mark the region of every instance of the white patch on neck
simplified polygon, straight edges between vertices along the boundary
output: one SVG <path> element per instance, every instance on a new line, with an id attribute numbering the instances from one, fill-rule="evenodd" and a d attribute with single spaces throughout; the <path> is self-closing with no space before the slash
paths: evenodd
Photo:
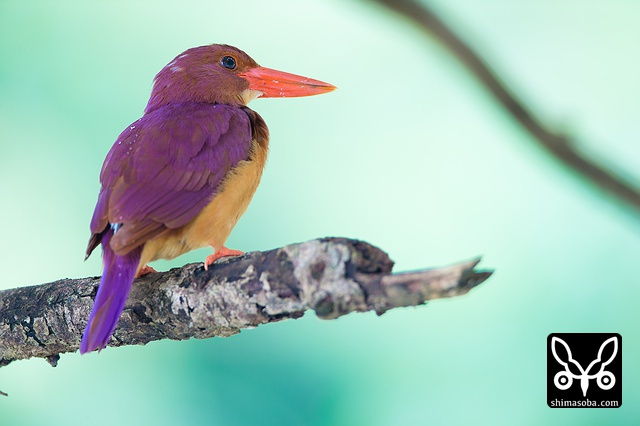
<path id="1" fill-rule="evenodd" d="M 255 90 L 247 89 L 244 90 L 244 91 L 240 93 L 240 97 L 245 106 L 249 103 L 249 102 L 263 94 L 263 92 Z"/>

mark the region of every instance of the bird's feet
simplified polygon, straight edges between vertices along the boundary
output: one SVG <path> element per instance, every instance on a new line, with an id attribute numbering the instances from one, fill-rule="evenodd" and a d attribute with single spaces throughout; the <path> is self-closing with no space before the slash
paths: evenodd
<path id="1" fill-rule="evenodd" d="M 135 276 L 135 278 L 138 278 L 144 275 L 157 272 L 155 269 L 147 265 L 145 265 L 139 270 Z"/>
<path id="2" fill-rule="evenodd" d="M 244 253 L 242 251 L 229 249 L 223 246 L 223 247 L 216 251 L 211 255 L 207 256 L 205 260 L 204 265 L 205 270 L 208 270 L 208 266 L 213 264 L 217 260 L 223 257 L 236 256 L 243 255 Z"/>

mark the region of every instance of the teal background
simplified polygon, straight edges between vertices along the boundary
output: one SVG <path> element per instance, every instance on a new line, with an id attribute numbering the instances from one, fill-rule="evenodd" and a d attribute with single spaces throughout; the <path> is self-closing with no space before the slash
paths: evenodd
<path id="1" fill-rule="evenodd" d="M 231 338 L 184 342 L 160 341 L 142 347 L 108 348 L 98 355 L 66 354 L 55 370 L 42 360 L 20 361 L 0 370 L 0 388 L 11 395 L 0 399 L 0 425 L 245 425 L 484 425 L 632 425 L 640 418 L 640 346 L 638 319 L 640 231 L 637 214 L 587 186 L 537 148 L 445 50 L 396 15 L 364 1 L 186 1 L 105 2 L 0 0 L 0 245 L 1 289 L 101 273 L 99 255 L 83 262 L 89 222 L 99 186 L 98 175 L 104 156 L 121 130 L 140 116 L 149 96 L 153 75 L 175 56 L 190 47 L 215 42 L 231 43 L 247 51 L 259 64 L 328 81 L 340 88 L 334 93 L 313 98 L 257 100 L 250 105 L 266 119 L 272 134 L 270 159 L 255 199 L 228 242 L 228 246 L 250 252 L 329 235 L 362 238 L 388 251 L 398 271 L 443 265 L 483 254 L 483 266 L 497 269 L 494 277 L 466 296 L 384 314 L 353 314 L 335 321 L 322 321 L 308 313 L 304 318 L 249 330 Z M 640 1 L 578 1 L 438 0 L 431 4 L 491 61 L 516 91 L 548 122 L 577 136 L 583 149 L 638 181 L 638 100 L 640 96 Z M 623 406 L 618 409 L 551 409 L 546 406 L 546 337 L 551 332 L 619 332 L 623 338 Z M 204 259 L 205 250 L 153 265 L 162 269 Z"/>

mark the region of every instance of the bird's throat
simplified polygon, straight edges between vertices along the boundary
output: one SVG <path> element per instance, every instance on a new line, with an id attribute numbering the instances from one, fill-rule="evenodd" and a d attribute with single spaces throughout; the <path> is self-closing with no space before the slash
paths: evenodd
<path id="1" fill-rule="evenodd" d="M 242 102 L 245 106 L 251 101 L 256 98 L 261 96 L 263 94 L 261 91 L 249 89 L 246 89 L 240 93 L 240 98 Z"/>

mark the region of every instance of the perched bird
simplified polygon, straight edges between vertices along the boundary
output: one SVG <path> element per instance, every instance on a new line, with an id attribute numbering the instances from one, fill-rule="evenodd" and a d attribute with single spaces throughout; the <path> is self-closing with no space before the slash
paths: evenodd
<path id="1" fill-rule="evenodd" d="M 204 261 L 205 269 L 220 257 L 243 254 L 223 246 L 232 229 L 246 209 L 259 183 L 266 160 L 269 136 L 266 124 L 258 114 L 246 106 L 252 99 L 260 97 L 293 97 L 314 95 L 332 91 L 336 87 L 320 81 L 262 67 L 241 50 L 231 46 L 214 44 L 190 49 L 177 56 L 156 75 L 151 95 L 142 117 L 122 132 L 107 155 L 100 174 L 101 187 L 90 227 L 92 233 L 86 253 L 87 258 L 98 245 L 102 245 L 104 269 L 92 311 L 81 342 L 80 353 L 103 349 L 114 330 L 135 277 L 151 271 L 147 263 L 160 258 L 171 259 L 194 249 L 211 246 L 215 252 Z"/>

